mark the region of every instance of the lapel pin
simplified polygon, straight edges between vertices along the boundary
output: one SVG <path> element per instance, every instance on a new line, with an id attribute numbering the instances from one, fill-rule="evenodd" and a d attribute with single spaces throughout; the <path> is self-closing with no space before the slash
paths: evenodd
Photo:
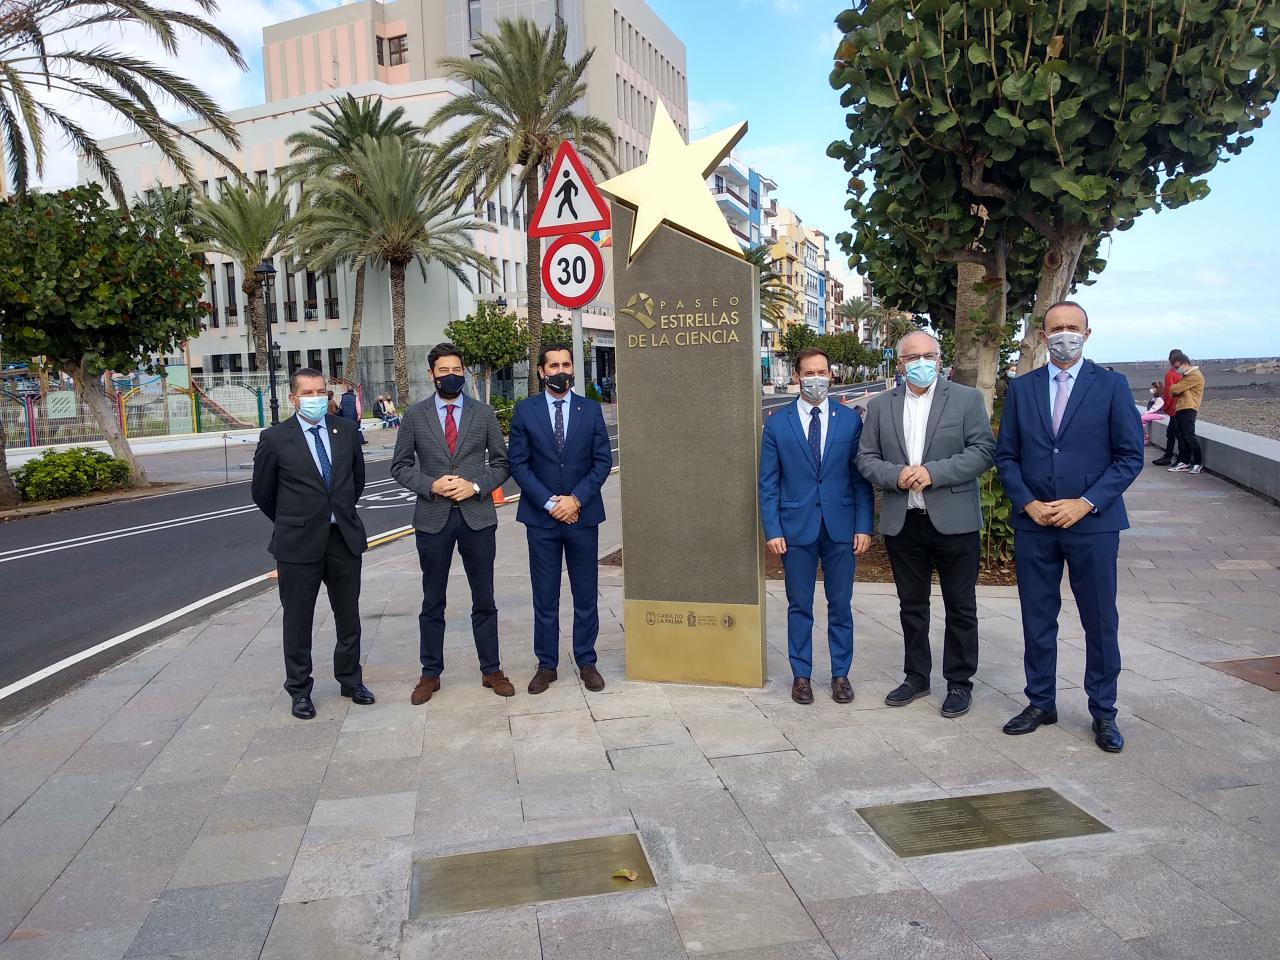
<path id="1" fill-rule="evenodd" d="M 338 433 L 337 429 L 335 427 L 332 432 L 333 432 L 334 435 L 337 435 Z"/>

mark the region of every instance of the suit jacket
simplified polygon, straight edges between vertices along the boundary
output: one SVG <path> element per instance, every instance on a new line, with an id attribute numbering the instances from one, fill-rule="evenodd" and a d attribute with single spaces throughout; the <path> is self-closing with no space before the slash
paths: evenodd
<path id="1" fill-rule="evenodd" d="M 972 533 L 982 529 L 983 521 L 977 479 L 992 466 L 995 441 L 981 391 L 940 378 L 936 384 L 926 426 L 923 462 L 933 481 L 923 493 L 925 506 L 934 527 L 942 534 Z M 868 481 L 883 489 L 879 522 L 881 532 L 891 537 L 900 533 L 905 522 L 909 493 L 897 487 L 897 479 L 909 461 L 904 423 L 907 384 L 873 397 L 868 406 L 857 458 L 857 468 Z"/>
<path id="2" fill-rule="evenodd" d="M 292 417 L 263 431 L 255 451 L 251 493 L 256 506 L 275 524 L 268 550 L 281 562 L 306 563 L 319 561 L 326 552 L 332 515 L 349 549 L 358 556 L 367 548 L 367 534 L 355 506 L 365 486 L 365 466 L 358 430 L 350 421 L 328 414 L 322 424 L 328 435 L 331 452 L 332 486 L 326 489 L 306 436 Z"/>
<path id="3" fill-rule="evenodd" d="M 391 474 L 399 484 L 418 494 L 413 526 L 423 533 L 438 533 L 445 525 L 456 501 L 434 495 L 430 488 L 441 475 L 456 475 L 480 485 L 480 493 L 458 505 L 467 526 L 476 531 L 497 524 L 496 510 L 491 498 L 492 492 L 501 487 L 509 475 L 507 451 L 493 408 L 469 395 L 463 400 L 454 455 L 448 452 L 433 394 L 409 407 L 404 416 L 394 449 Z"/>
<path id="4" fill-rule="evenodd" d="M 1024 510 L 1032 500 L 1049 501 L 1084 497 L 1096 508 L 1066 531 L 1083 534 L 1118 531 L 1129 527 L 1122 495 L 1143 468 L 1144 441 L 1140 419 L 1127 382 L 1121 374 L 1107 372 L 1086 359 L 1072 389 L 1056 440 L 1052 432 L 1048 364 L 1009 382 L 996 447 L 996 464 L 1003 487 L 1015 510 L 1011 523 L 1020 530 L 1040 529 Z"/>
<path id="5" fill-rule="evenodd" d="M 522 491 L 516 520 L 531 526 L 555 527 L 560 524 L 544 508 L 551 496 L 574 495 L 582 506 L 577 526 L 597 526 L 605 520 L 605 513 L 600 492 L 612 469 L 612 450 L 601 408 L 597 402 L 572 393 L 566 399 L 571 404 L 563 453 L 557 449 L 547 399 L 542 393 L 526 398 L 516 405 L 512 419 L 509 440 L 510 472 Z"/>
<path id="6" fill-rule="evenodd" d="M 805 545 L 817 542 L 823 523 L 833 541 L 851 543 L 855 534 L 872 534 L 874 503 L 872 488 L 856 469 L 855 459 L 863 424 L 857 412 L 831 400 L 827 435 L 820 468 L 814 459 L 805 431 L 799 423 L 798 399 L 772 412 L 765 421 L 759 469 L 759 493 L 762 521 L 766 539 L 785 537 L 789 544 Z"/>

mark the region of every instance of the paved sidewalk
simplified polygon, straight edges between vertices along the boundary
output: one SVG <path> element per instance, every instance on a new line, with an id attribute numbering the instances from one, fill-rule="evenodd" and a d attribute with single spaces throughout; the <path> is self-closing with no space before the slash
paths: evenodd
<path id="1" fill-rule="evenodd" d="M 505 701 L 480 687 L 470 642 L 464 577 L 455 563 L 444 689 L 422 709 L 407 703 L 416 665 L 419 574 L 411 540 L 370 553 L 365 570 L 366 679 L 381 700 L 371 708 L 350 707 L 324 673 L 330 624 L 318 626 L 317 720 L 294 722 L 280 687 L 280 614 L 274 594 L 259 595 L 167 639 L 0 736 L 0 960 L 184 960 L 408 958 L 415 960 L 654 960 L 706 956 L 738 960 L 905 958 L 1036 960 L 1273 960 L 1280 955 L 1280 696 L 1205 666 L 1203 662 L 1280 654 L 1280 510 L 1215 479 L 1147 470 L 1130 499 L 1138 521 L 1123 541 L 1121 726 L 1129 741 L 1123 755 L 1104 755 L 1092 745 L 1082 690 L 1082 637 L 1067 603 L 1059 663 L 1061 723 L 1024 738 L 1003 737 L 999 726 L 1021 706 L 1021 631 L 1014 591 L 994 587 L 981 595 L 982 658 L 973 712 L 950 722 L 937 715 L 942 692 L 902 710 L 884 708 L 882 697 L 900 678 L 901 645 L 892 586 L 858 585 L 854 705 L 790 702 L 781 585 L 770 583 L 769 685 L 750 691 L 624 682 L 619 573 L 602 568 L 600 661 L 610 688 L 589 695 L 566 670 L 548 693 L 532 698 L 522 690 L 533 668 L 523 532 L 501 511 L 498 576 L 505 665 L 520 693 Z M 655 889 L 422 921 L 407 919 L 411 859 L 632 831 L 640 835 L 659 885 Z M 1116 830 L 1101 836 L 899 860 L 858 817 L 857 805 L 1051 786 Z M 602 549 L 617 541 L 616 519 L 601 537 Z M 616 477 L 607 490 L 616 517 Z"/>

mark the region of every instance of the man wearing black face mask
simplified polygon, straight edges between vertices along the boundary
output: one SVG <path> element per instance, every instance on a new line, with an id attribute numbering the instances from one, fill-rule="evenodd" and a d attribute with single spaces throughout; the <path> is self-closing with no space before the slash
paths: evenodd
<path id="1" fill-rule="evenodd" d="M 516 520 L 526 525 L 534 614 L 534 649 L 539 666 L 527 689 L 532 694 L 542 694 L 557 677 L 560 644 L 559 609 L 562 566 L 567 567 L 573 601 L 573 654 L 584 686 L 595 693 L 604 689 L 605 683 L 597 668 L 595 646 L 599 625 L 597 604 L 598 526 L 606 519 L 600 492 L 612 469 L 611 447 L 600 404 L 571 392 L 574 376 L 571 347 L 553 342 L 542 346 L 538 367 L 546 392 L 521 400 L 513 414 L 510 435 L 510 472 L 522 491 Z"/>
<path id="2" fill-rule="evenodd" d="M 462 396 L 465 378 L 461 352 L 449 342 L 434 346 L 428 357 L 437 393 L 407 408 L 393 454 L 391 474 L 398 483 L 418 494 L 414 524 L 423 580 L 424 599 L 419 621 L 422 674 L 410 697 L 415 706 L 427 702 L 441 686 L 445 624 L 444 615 L 449 571 L 455 546 L 461 556 L 472 593 L 472 627 L 484 686 L 505 697 L 514 695 L 514 687 L 500 668 L 497 612 L 494 597 L 494 563 L 496 551 L 496 511 L 491 496 L 509 476 L 506 446 L 493 408 L 475 398 Z"/>

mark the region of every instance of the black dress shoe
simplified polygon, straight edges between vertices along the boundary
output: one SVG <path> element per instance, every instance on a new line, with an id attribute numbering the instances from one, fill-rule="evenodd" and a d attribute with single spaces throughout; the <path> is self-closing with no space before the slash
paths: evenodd
<path id="1" fill-rule="evenodd" d="M 895 707 L 908 705 L 916 700 L 929 695 L 929 688 L 918 689 L 909 682 L 905 682 L 885 696 L 885 702 L 888 706 Z"/>
<path id="2" fill-rule="evenodd" d="M 304 720 L 308 720 L 316 717 L 316 711 L 313 703 L 310 697 L 302 696 L 294 699 L 292 706 L 292 715 L 296 718 Z"/>
<path id="3" fill-rule="evenodd" d="M 1019 735 L 1028 734 L 1036 730 L 1039 726 L 1052 724 L 1056 723 L 1058 719 L 1056 711 L 1042 709 L 1032 706 L 1027 706 L 1021 713 L 1013 718 L 1004 725 L 1003 732 L 1009 735 Z"/>
<path id="4" fill-rule="evenodd" d="M 1163 456 L 1152 461 L 1152 465 L 1161 466 L 1169 466 L 1171 462 L 1170 458 Z"/>
<path id="5" fill-rule="evenodd" d="M 346 698 L 351 699 L 354 704 L 361 705 L 370 705 L 375 703 L 375 698 L 373 693 L 362 683 L 352 688 L 341 688 L 341 695 Z"/>
<path id="6" fill-rule="evenodd" d="M 847 677 L 833 677 L 831 682 L 832 692 L 832 698 L 836 703 L 843 704 L 851 703 L 854 699 L 854 689 Z"/>
<path id="7" fill-rule="evenodd" d="M 1097 746 L 1104 751 L 1110 753 L 1118 753 L 1122 751 L 1124 746 L 1124 738 L 1118 729 L 1114 720 L 1094 719 L 1092 726 Z"/>
<path id="8" fill-rule="evenodd" d="M 971 690 L 963 688 L 950 688 L 941 709 L 941 716 L 945 718 L 954 718 L 962 716 L 969 712 L 972 698 Z"/>
<path id="9" fill-rule="evenodd" d="M 808 678 L 797 677 L 793 681 L 792 693 L 791 694 L 793 701 L 802 705 L 807 705 L 812 704 L 814 700 L 810 679 Z"/>

